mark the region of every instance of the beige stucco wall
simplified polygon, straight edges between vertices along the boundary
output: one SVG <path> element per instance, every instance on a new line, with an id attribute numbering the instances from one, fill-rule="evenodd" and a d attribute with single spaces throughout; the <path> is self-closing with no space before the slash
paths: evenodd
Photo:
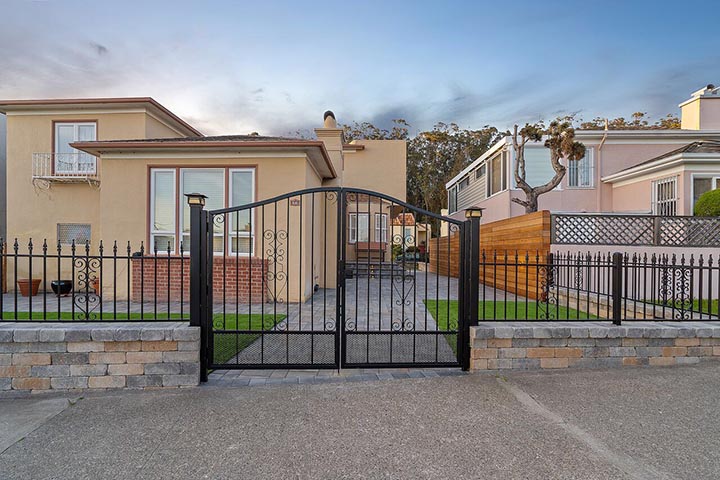
<path id="1" fill-rule="evenodd" d="M 355 152 L 345 151 L 345 165 L 342 182 L 343 186 L 359 188 L 380 192 L 398 199 L 402 201 L 406 200 L 407 149 L 405 140 L 358 140 L 356 144 L 364 145 L 365 149 Z"/>
<path id="2" fill-rule="evenodd" d="M 144 138 L 176 138 L 186 136 L 153 117 L 148 115 L 146 118 L 146 130 Z"/>
<path id="3" fill-rule="evenodd" d="M 685 104 L 681 108 L 681 129 L 700 130 L 700 100 L 695 100 Z"/>

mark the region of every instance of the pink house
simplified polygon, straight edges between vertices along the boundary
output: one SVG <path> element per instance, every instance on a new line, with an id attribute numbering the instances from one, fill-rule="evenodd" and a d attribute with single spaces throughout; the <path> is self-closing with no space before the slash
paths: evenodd
<path id="1" fill-rule="evenodd" d="M 587 147 L 586 157 L 570 164 L 562 182 L 555 190 L 540 197 L 539 208 L 555 212 L 626 213 L 668 215 L 692 215 L 694 203 L 702 193 L 720 186 L 720 87 L 708 86 L 691 94 L 691 98 L 681 104 L 681 129 L 667 130 L 576 130 L 576 137 Z M 485 208 L 483 221 L 492 221 L 524 214 L 524 208 L 510 201 L 514 197 L 523 198 L 523 193 L 514 186 L 513 174 L 514 154 L 510 137 L 505 137 L 447 183 L 449 215 L 462 218 L 464 209 L 474 206 Z M 548 149 L 539 143 L 526 146 L 527 181 L 532 185 L 539 185 L 548 181 L 554 173 L 550 164 Z"/>

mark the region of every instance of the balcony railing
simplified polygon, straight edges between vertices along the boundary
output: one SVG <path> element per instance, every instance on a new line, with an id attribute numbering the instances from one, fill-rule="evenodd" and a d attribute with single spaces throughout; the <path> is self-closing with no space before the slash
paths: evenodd
<path id="1" fill-rule="evenodd" d="M 75 153 L 33 153 L 33 169 L 32 173 L 33 179 L 41 180 L 49 182 L 68 183 L 84 182 L 95 183 L 99 183 L 99 164 L 96 157 L 86 153 L 79 152 Z"/>

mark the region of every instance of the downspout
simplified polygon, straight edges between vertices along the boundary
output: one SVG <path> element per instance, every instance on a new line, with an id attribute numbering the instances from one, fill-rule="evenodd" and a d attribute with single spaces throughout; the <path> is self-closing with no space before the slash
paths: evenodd
<path id="1" fill-rule="evenodd" d="M 598 212 L 602 212 L 602 184 L 601 179 L 602 175 L 601 168 L 602 161 L 601 163 L 602 155 L 601 150 L 607 138 L 609 127 L 609 123 L 607 117 L 604 122 L 605 124 L 604 128 L 605 132 L 597 148 L 598 153 L 596 162 L 597 168 L 597 194 L 596 192 L 597 208 Z"/>

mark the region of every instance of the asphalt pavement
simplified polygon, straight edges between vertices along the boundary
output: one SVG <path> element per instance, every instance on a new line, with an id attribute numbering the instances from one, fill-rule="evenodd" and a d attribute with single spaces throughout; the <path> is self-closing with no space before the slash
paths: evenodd
<path id="1" fill-rule="evenodd" d="M 520 479 L 573 478 L 592 479 L 695 479 L 720 477 L 720 363 L 701 366 L 497 374 L 492 373 L 319 384 L 283 384 L 252 387 L 204 387 L 171 391 L 133 392 L 105 392 L 100 394 L 39 396 L 0 400 L 0 479 L 65 479 L 136 478 L 140 479 L 345 478 L 475 478 Z"/>

